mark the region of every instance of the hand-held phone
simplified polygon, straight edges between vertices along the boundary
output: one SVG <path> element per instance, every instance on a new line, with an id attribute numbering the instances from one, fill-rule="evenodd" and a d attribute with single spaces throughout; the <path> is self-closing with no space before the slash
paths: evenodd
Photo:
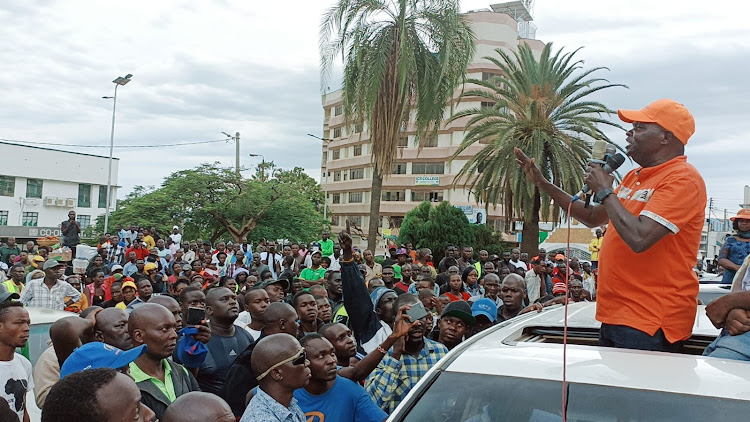
<path id="1" fill-rule="evenodd" d="M 201 325 L 203 320 L 205 319 L 205 309 L 198 307 L 189 307 L 187 311 L 185 326 L 190 326 Z"/>
<path id="2" fill-rule="evenodd" d="M 425 317 L 428 313 L 424 306 L 421 302 L 416 302 L 418 303 L 412 304 L 410 309 L 406 311 L 406 315 L 410 317 L 412 323 L 419 319 Z"/>

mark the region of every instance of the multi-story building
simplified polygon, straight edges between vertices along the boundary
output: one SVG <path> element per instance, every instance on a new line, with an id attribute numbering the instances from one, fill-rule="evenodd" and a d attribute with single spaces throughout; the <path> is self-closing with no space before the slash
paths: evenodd
<path id="1" fill-rule="evenodd" d="M 422 151 L 415 146 L 414 126 L 406 127 L 401 138 L 393 172 L 383 180 L 380 210 L 382 229 L 389 229 L 396 235 L 406 213 L 423 201 L 439 202 L 446 201 L 463 209 L 470 222 L 490 225 L 501 231 L 505 225 L 506 214 L 501 204 L 489 207 L 476 201 L 474 193 L 461 187 L 452 188 L 456 175 L 472 156 L 482 149 L 483 145 L 473 145 L 451 161 L 450 157 L 455 153 L 463 140 L 468 117 L 442 125 L 436 137 L 422 141 Z M 331 212 L 330 220 L 334 232 L 342 229 L 347 218 L 363 230 L 356 232 L 366 237 L 371 197 L 372 170 L 370 137 L 365 127 L 346 127 L 343 112 L 341 90 L 326 94 L 323 98 L 324 118 L 323 136 L 331 141 L 323 144 L 322 181 L 328 190 L 327 203 Z M 486 80 L 501 71 L 484 56 L 496 56 L 495 49 L 500 48 L 510 52 L 523 43 L 540 52 L 545 44 L 535 39 L 522 37 L 519 32 L 530 37 L 530 16 L 521 1 L 511 3 L 518 9 L 510 10 L 507 4 L 493 5 L 491 9 L 469 12 L 465 15 L 476 34 L 476 54 L 467 70 L 467 77 Z M 458 100 L 461 90 L 456 90 L 453 104 L 456 110 L 486 106 L 479 97 Z M 508 234 L 506 240 L 517 241 L 516 235 Z M 363 244 L 367 240 L 355 237 L 354 241 Z"/>
<path id="2" fill-rule="evenodd" d="M 106 205 L 108 157 L 11 143 L 0 142 L 0 151 L 2 151 L 3 163 L 0 167 L 0 237 L 14 236 L 20 239 L 27 239 L 51 235 L 60 235 L 60 223 L 68 218 L 69 211 L 76 211 L 78 221 L 83 229 L 94 223 L 97 217 L 105 213 Z M 119 159 L 113 158 L 112 167 L 110 211 L 115 209 L 116 201 Z"/>

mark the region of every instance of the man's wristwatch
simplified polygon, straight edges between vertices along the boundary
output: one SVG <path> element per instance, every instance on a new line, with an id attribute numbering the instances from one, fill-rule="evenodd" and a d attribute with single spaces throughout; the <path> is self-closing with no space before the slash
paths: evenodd
<path id="1" fill-rule="evenodd" d="M 615 193 L 614 192 L 611 188 L 606 188 L 596 193 L 594 197 L 594 201 L 601 204 L 605 198 L 606 198 L 610 195 Z"/>

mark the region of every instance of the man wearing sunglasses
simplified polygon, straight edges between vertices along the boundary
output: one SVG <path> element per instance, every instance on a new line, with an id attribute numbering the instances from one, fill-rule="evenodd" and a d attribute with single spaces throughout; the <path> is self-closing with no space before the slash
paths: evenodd
<path id="1" fill-rule="evenodd" d="M 308 361 L 305 354 L 305 350 L 293 336 L 281 333 L 261 338 L 254 349 L 251 359 L 252 371 L 258 375 L 259 387 L 239 422 L 247 422 L 260 421 L 271 422 L 306 422 L 306 418 L 293 395 L 294 391 L 307 385 L 311 375 Z"/>

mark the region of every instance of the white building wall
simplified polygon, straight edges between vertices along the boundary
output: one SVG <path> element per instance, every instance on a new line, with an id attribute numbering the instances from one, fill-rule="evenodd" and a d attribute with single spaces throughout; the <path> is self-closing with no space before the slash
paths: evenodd
<path id="1" fill-rule="evenodd" d="M 80 216 L 90 216 L 90 221 L 93 225 L 97 217 L 105 213 L 105 207 L 99 207 L 99 187 L 107 185 L 108 157 L 28 146 L 9 144 L 0 142 L 0 155 L 3 159 L 3 164 L 0 168 L 0 175 L 15 177 L 15 185 L 13 196 L 0 196 L 0 211 L 8 211 L 7 225 L 0 225 L 0 236 L 33 237 L 60 234 L 53 229 L 58 229 L 61 222 L 67 219 L 68 212 L 73 209 Z M 110 210 L 114 210 L 116 205 L 119 159 L 112 158 L 112 188 Z M 42 198 L 27 198 L 27 182 L 29 178 L 43 180 Z M 79 184 L 91 184 L 90 207 L 79 207 L 78 201 Z M 23 212 L 38 212 L 38 220 L 35 228 L 23 226 Z"/>

